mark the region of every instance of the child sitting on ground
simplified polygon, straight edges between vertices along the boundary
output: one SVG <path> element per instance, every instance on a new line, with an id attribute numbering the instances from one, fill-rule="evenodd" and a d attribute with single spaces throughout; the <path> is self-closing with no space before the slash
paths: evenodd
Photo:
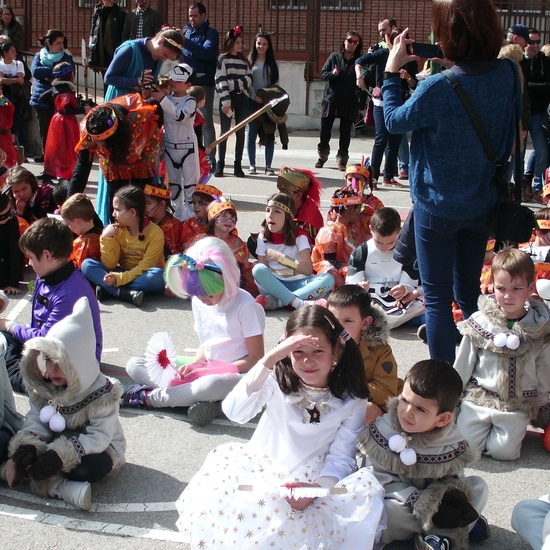
<path id="1" fill-rule="evenodd" d="M 44 183 L 39 184 L 35 175 L 31 172 L 21 166 L 16 166 L 8 170 L 6 182 L 11 188 L 10 190 L 16 214 L 21 217 L 30 224 L 42 218 L 55 211 L 56 205 L 53 196 L 52 188 Z"/>
<path id="2" fill-rule="evenodd" d="M 312 257 L 313 269 L 315 273 L 330 273 L 334 279 L 335 286 L 339 287 L 344 284 L 350 256 L 357 243 L 354 238 L 358 231 L 356 227 L 359 222 L 360 214 L 361 196 L 352 190 L 347 188 L 337 189 L 333 194 L 328 217 L 330 221 L 319 232 L 315 240 L 315 245 L 312 251 Z"/>
<path id="3" fill-rule="evenodd" d="M 491 269 L 495 295 L 479 297 L 479 311 L 457 325 L 463 337 L 453 366 L 461 376 L 465 392 L 457 422 L 459 429 L 466 435 L 471 446 L 475 449 L 498 460 L 514 460 L 520 457 L 522 443 L 529 423 L 534 422 L 542 428 L 546 427 L 550 418 L 550 312 L 544 304 L 530 298 L 534 288 L 535 268 L 532 260 L 526 252 L 509 248 L 496 254 Z"/>
<path id="4" fill-rule="evenodd" d="M 419 281 L 411 278 L 403 268 L 403 265 L 394 259 L 393 251 L 400 233 L 401 219 L 396 209 L 384 207 L 379 209 L 373 214 L 370 227 L 373 238 L 355 248 L 351 256 L 346 278 L 346 283 L 359 284 L 369 291 L 374 301 L 383 308 L 390 329 L 394 328 L 417 317 L 416 323 L 421 324 L 424 311 L 424 306 L 420 298 L 423 294 Z"/>
<path id="5" fill-rule="evenodd" d="M 18 219 L 13 213 L 11 205 L 11 201 L 8 193 L 2 192 L 0 195 L 0 288 L 7 294 L 20 294 L 19 284 L 22 279 L 22 272 L 24 264 L 24 256 L 19 246 L 20 235 Z"/>
<path id="6" fill-rule="evenodd" d="M 206 228 L 208 223 L 208 215 L 207 208 L 210 203 L 222 197 L 222 192 L 217 188 L 209 184 L 198 183 L 192 197 L 194 216 L 183 222 L 181 238 L 184 248 L 198 235 L 206 232 Z"/>
<path id="7" fill-rule="evenodd" d="M 96 214 L 93 204 L 90 199 L 83 194 L 77 193 L 66 200 L 61 209 L 61 215 L 64 221 L 72 232 L 77 235 L 73 242 L 73 251 L 70 259 L 74 262 L 77 268 L 81 269 L 83 261 L 88 258 L 97 260 L 101 259 L 100 242 L 101 229 L 96 226 L 94 222 Z"/>
<path id="8" fill-rule="evenodd" d="M 334 279 L 330 273 L 313 274 L 309 238 L 305 230 L 297 228 L 294 218 L 292 198 L 288 194 L 278 193 L 271 196 L 267 203 L 264 229 L 258 235 L 256 252 L 258 260 L 252 271 L 255 280 L 261 290 L 261 295 L 256 299 L 267 311 L 289 306 L 298 309 L 304 305 L 306 301 L 321 298 L 334 286 Z"/>
<path id="9" fill-rule="evenodd" d="M 389 331 L 384 313 L 379 306 L 372 304 L 369 293 L 357 285 L 345 285 L 332 291 L 327 297 L 327 307 L 335 316 L 359 346 L 366 374 L 371 399 L 367 404 L 365 425 L 388 411 L 386 403 L 389 398 L 397 396 L 402 388 L 403 382 L 398 377 L 398 370 L 396 361 L 391 348 L 388 343 Z"/>
<path id="10" fill-rule="evenodd" d="M 511 521 L 512 527 L 519 535 L 524 540 L 535 550 L 550 550 L 550 494 L 546 494 L 537 499 L 522 500 L 515 505 L 513 511 Z"/>
<path id="11" fill-rule="evenodd" d="M 200 425 L 208 424 L 221 413 L 220 402 L 239 381 L 239 373 L 247 372 L 261 357 L 264 351 L 263 336 L 265 321 L 265 314 L 248 293 L 238 287 L 240 272 L 234 256 L 228 246 L 219 239 L 207 237 L 200 240 L 186 251 L 186 255 L 172 256 L 166 269 L 167 287 L 179 297 L 191 296 L 194 321 L 200 344 L 195 357 L 180 361 L 181 368 L 178 377 L 182 383 L 160 388 L 147 368 L 145 357 L 133 357 L 127 364 L 128 375 L 139 383 L 130 387 L 124 394 L 123 399 L 126 406 L 150 409 L 160 407 L 189 407 L 188 416 L 191 422 Z M 232 370 L 217 370 L 220 362 L 232 365 Z M 188 381 L 191 374 L 195 379 Z"/>
<path id="12" fill-rule="evenodd" d="M 122 389 L 120 383 L 103 375 L 95 355 L 96 343 L 94 337 L 93 320 L 87 298 L 79 298 L 72 313 L 54 325 L 46 336 L 33 338 L 27 342 L 21 363 L 21 369 L 29 394 L 30 410 L 21 429 L 11 440 L 9 447 L 9 460 L 1 466 L 1 476 L 12 487 L 17 487 L 28 479 L 32 490 L 43 497 L 57 497 L 82 510 L 91 510 L 91 482 L 97 482 L 124 464 L 126 442 L 119 419 L 119 406 Z"/>
<path id="13" fill-rule="evenodd" d="M 380 199 L 373 194 L 374 187 L 373 185 L 369 159 L 359 164 L 347 165 L 344 178 L 348 188 L 350 188 L 362 197 L 362 203 L 360 220 L 357 229 L 356 242 L 361 243 L 366 241 L 371 238 L 370 227 L 371 219 L 374 212 L 380 208 L 385 207 Z"/>
<path id="14" fill-rule="evenodd" d="M 44 218 L 35 222 L 25 231 L 20 240 L 20 248 L 29 259 L 30 264 L 37 274 L 32 302 L 31 321 L 26 325 L 0 318 L 0 329 L 7 343 L 6 354 L 6 364 L 12 388 L 17 392 L 26 393 L 20 370 L 20 362 L 23 345 L 31 338 L 46 335 L 53 325 L 71 313 L 77 300 L 82 297 L 87 297 L 92 312 L 97 361 L 101 361 L 102 343 L 102 333 L 99 307 L 92 288 L 84 276 L 69 259 L 73 248 L 73 234 L 66 224 L 54 218 Z"/>
<path id="15" fill-rule="evenodd" d="M 487 502 L 488 490 L 486 482 L 480 477 L 471 476 L 464 478 L 464 469 L 479 459 L 479 453 L 471 449 L 455 425 L 453 412 L 459 401 L 462 391 L 461 379 L 445 360 L 431 359 L 418 362 L 407 373 L 401 395 L 388 401 L 388 412 L 363 428 L 358 438 L 358 449 L 366 455 L 365 465 L 372 467 L 375 476 L 385 489 L 385 508 L 388 527 L 383 531 L 381 541 L 386 544 L 415 537 L 416 549 L 450 550 L 452 538 L 458 548 L 468 548 L 468 540 L 484 540 L 488 535 L 487 521 L 479 515 Z M 469 538 L 467 530 L 474 526 Z"/>
<path id="16" fill-rule="evenodd" d="M 546 207 L 544 208 L 540 208 L 535 214 L 535 218 L 537 222 L 537 226 L 535 229 L 535 237 L 533 241 L 519 248 L 530 255 L 534 262 L 550 262 L 550 207 Z"/>
<path id="17" fill-rule="evenodd" d="M 274 349 L 263 356 L 223 401 L 223 410 L 232 421 L 244 424 L 263 411 L 260 421 L 250 441 L 226 443 L 210 453 L 201 469 L 189 483 L 176 503 L 179 514 L 177 525 L 185 541 L 193 548 L 254 548 L 349 549 L 353 548 L 372 549 L 383 527 L 383 490 L 367 468 L 357 471 L 355 439 L 362 426 L 368 392 L 357 346 L 330 312 L 322 306 L 314 305 L 293 312 L 287 322 L 284 337 Z"/>
<path id="18" fill-rule="evenodd" d="M 118 190 L 113 197 L 113 214 L 116 222 L 105 227 L 100 237 L 101 261 L 89 258 L 82 263 L 82 271 L 89 280 L 96 285 L 96 296 L 100 302 L 111 296 L 126 302 L 133 303 L 137 308 L 142 306 L 145 292 L 161 295 L 164 290 L 164 236 L 161 229 L 145 217 L 146 200 L 143 190 L 135 186 L 129 185 Z"/>
<path id="19" fill-rule="evenodd" d="M 181 221 L 174 217 L 171 202 L 171 191 L 165 187 L 148 184 L 144 188 L 144 192 L 146 196 L 146 208 L 145 213 L 148 219 L 160 227 L 164 234 L 164 255 L 166 260 L 171 255 L 181 253 L 183 244 L 182 239 L 182 229 L 183 225 Z"/>

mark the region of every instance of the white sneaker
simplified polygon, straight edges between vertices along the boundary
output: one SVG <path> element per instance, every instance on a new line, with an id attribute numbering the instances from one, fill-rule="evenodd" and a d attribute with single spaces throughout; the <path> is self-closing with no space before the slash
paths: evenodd
<path id="1" fill-rule="evenodd" d="M 0 290 L 0 313 L 2 313 L 8 306 L 10 300 L 4 291 Z"/>
<path id="2" fill-rule="evenodd" d="M 92 506 L 91 497 L 91 486 L 89 482 L 70 481 L 65 479 L 62 479 L 57 486 L 51 489 L 51 496 L 53 496 L 63 500 L 76 508 L 86 511 L 90 510 Z"/>

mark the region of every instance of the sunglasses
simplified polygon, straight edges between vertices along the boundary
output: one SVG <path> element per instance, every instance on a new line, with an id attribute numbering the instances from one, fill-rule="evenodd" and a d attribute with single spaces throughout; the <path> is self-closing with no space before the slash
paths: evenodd
<path id="1" fill-rule="evenodd" d="M 354 39 L 346 38 L 346 41 L 351 44 L 358 44 L 359 42 L 359 40 Z"/>
<path id="2" fill-rule="evenodd" d="M 11 210 L 9 210 L 3 214 L 0 214 L 0 222 L 4 221 L 11 218 L 12 216 L 13 215 Z"/>
<path id="3" fill-rule="evenodd" d="M 541 39 L 537 39 L 539 40 L 532 40 L 532 43 L 535 44 L 541 44 Z"/>

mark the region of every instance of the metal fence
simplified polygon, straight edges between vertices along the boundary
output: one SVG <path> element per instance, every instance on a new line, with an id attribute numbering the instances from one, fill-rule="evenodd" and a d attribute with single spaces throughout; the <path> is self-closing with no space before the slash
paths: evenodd
<path id="1" fill-rule="evenodd" d="M 244 29 L 245 48 L 249 48 L 256 33 L 261 29 L 272 34 L 277 60 L 298 60 L 306 62 L 305 80 L 310 81 L 318 77 L 320 69 L 329 54 L 339 47 L 346 32 L 352 29 L 360 33 L 366 46 L 378 41 L 377 27 L 378 21 L 386 17 L 394 17 L 400 26 L 409 26 L 412 37 L 420 41 L 426 41 L 430 32 L 430 15 L 432 0 L 203 0 L 213 27 L 219 30 L 221 36 L 234 25 L 242 25 Z M 68 37 L 69 47 L 75 57 L 79 57 L 82 38 L 88 39 L 91 19 L 96 0 L 11 0 L 10 4 L 27 31 L 25 51 L 37 51 L 40 37 L 50 28 L 58 28 L 64 31 Z M 541 31 L 543 42 L 550 42 L 550 16 L 547 12 L 550 7 L 550 0 L 495 0 L 495 4 L 501 13 L 504 29 L 517 22 L 536 27 Z M 193 0 L 152 0 L 151 5 L 163 14 L 165 21 L 171 25 L 180 27 L 186 24 L 188 8 Z M 127 9 L 135 8 L 135 0 L 116 0 Z M 90 70 L 90 86 L 101 83 Z"/>

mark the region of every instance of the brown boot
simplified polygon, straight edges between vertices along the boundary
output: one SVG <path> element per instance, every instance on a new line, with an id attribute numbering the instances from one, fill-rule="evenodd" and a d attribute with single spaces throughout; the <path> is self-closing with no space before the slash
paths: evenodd
<path id="1" fill-rule="evenodd" d="M 316 168 L 322 168 L 328 159 L 330 152 L 330 148 L 326 148 L 320 147 L 318 146 L 317 150 L 319 158 L 315 165 Z"/>
<path id="2" fill-rule="evenodd" d="M 337 166 L 339 170 L 345 172 L 349 158 L 349 156 L 345 155 L 338 155 L 337 154 L 336 159 Z"/>

